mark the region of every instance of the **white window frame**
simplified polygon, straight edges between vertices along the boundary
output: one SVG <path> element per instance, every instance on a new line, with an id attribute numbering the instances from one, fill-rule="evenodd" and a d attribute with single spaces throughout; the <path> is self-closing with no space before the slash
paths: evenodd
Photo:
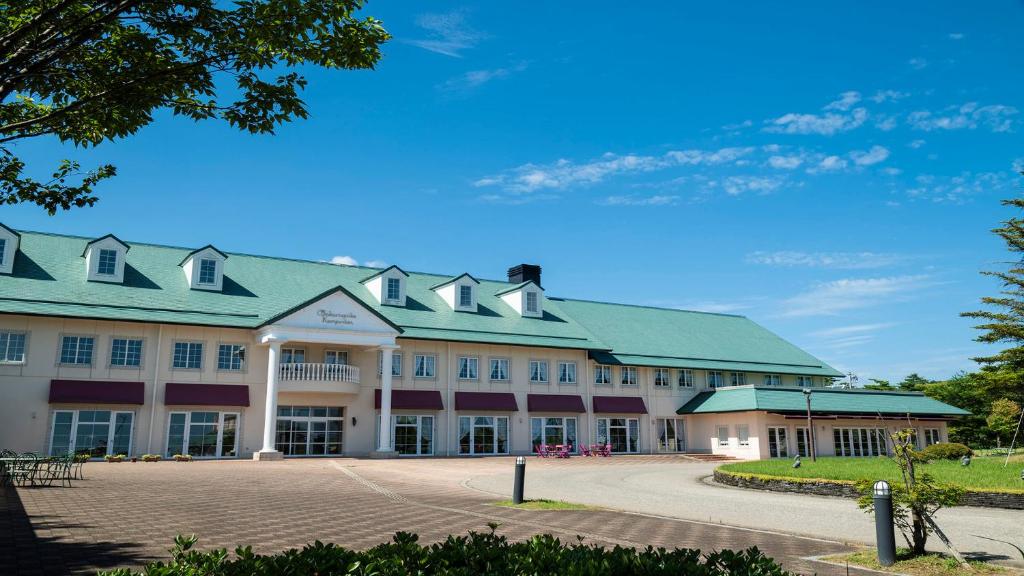
<path id="1" fill-rule="evenodd" d="M 884 428 L 850 427 L 833 427 L 833 445 L 834 455 L 838 457 L 853 457 L 883 455 L 888 455 L 888 434 Z M 836 447 L 837 435 L 839 441 Z"/>
<path id="2" fill-rule="evenodd" d="M 347 350 L 329 349 L 325 349 L 323 352 L 323 362 L 326 366 L 328 364 L 341 365 L 349 365 L 349 353 Z M 327 359 L 333 354 L 334 355 L 334 359 L 333 363 Z M 343 359 L 343 361 L 339 361 L 339 359 Z"/>
<path id="3" fill-rule="evenodd" d="M 330 405 L 326 406 L 320 405 L 288 404 L 278 407 L 278 412 L 275 417 L 275 447 L 280 451 L 281 444 L 291 446 L 296 444 L 290 441 L 278 443 L 277 434 L 281 432 L 277 430 L 277 426 L 280 421 L 284 420 L 290 423 L 295 421 L 304 422 L 306 426 L 305 432 L 306 438 L 303 454 L 285 454 L 286 457 L 336 458 L 345 455 L 345 441 L 347 432 L 345 426 L 346 406 Z M 338 453 L 311 453 L 313 430 L 313 423 L 323 423 L 326 435 L 331 432 L 329 424 L 333 422 L 340 422 L 340 428 L 337 432 L 339 440 L 333 443 L 338 445 Z M 294 409 L 303 409 L 307 410 L 306 416 L 294 415 Z M 325 415 L 317 416 L 312 412 L 317 409 L 325 409 Z M 329 410 L 339 410 L 339 416 L 331 416 Z M 325 452 L 331 443 L 325 438 L 324 446 Z M 284 408 L 293 411 L 286 415 L 282 414 Z M 289 430 L 287 434 L 291 434 L 295 431 Z M 379 428 L 374 437 L 378 437 Z M 379 415 L 377 419 L 379 427 Z"/>
<path id="4" fill-rule="evenodd" d="M 435 455 L 437 435 L 437 416 L 429 414 L 392 414 L 392 432 L 391 436 L 392 444 L 391 448 L 395 451 L 395 443 L 397 423 L 399 417 L 407 418 L 410 417 L 416 418 L 416 424 L 415 424 L 417 436 L 416 453 L 412 454 L 397 454 L 400 457 L 430 456 Z M 426 426 L 423 421 L 426 417 L 431 419 L 429 426 L 431 432 L 430 437 L 430 448 L 429 452 L 422 451 L 422 444 L 421 440 L 423 436 L 422 432 Z M 378 414 L 378 431 L 379 433 L 380 418 Z M 410 426 L 408 423 L 401 426 Z"/>
<path id="5" fill-rule="evenodd" d="M 399 352 L 392 352 L 392 377 L 402 377 L 402 354 Z M 383 373 L 383 352 L 378 350 L 378 370 L 377 372 L 379 378 Z"/>
<path id="6" fill-rule="evenodd" d="M 636 454 L 641 453 L 642 449 L 641 441 L 642 435 L 639 418 L 633 417 L 623 416 L 621 417 L 605 417 L 597 418 L 594 433 L 595 440 L 598 444 L 602 444 L 599 435 L 602 423 L 607 437 L 604 444 L 611 444 L 611 434 L 610 432 L 612 420 L 625 420 L 626 440 L 627 452 L 612 452 L 616 453 Z M 628 448 L 634 438 L 632 432 L 635 427 L 636 431 L 636 449 L 631 451 Z M 635 422 L 635 426 L 630 424 Z"/>
<path id="7" fill-rule="evenodd" d="M 737 434 L 738 446 L 743 447 L 750 447 L 750 436 L 749 425 L 745 424 L 741 424 L 736 426 Z"/>
<path id="8" fill-rule="evenodd" d="M 486 455 L 502 455 L 510 453 L 512 441 L 511 418 L 503 416 L 461 415 L 458 419 L 458 424 L 456 440 L 456 451 L 461 456 Z M 475 450 L 475 444 L 474 440 L 477 429 L 491 427 L 493 430 L 493 452 L 482 452 L 478 454 Z M 467 419 L 469 420 L 469 444 L 467 452 L 462 452 L 461 440 L 462 430 L 462 422 Z M 506 434 L 504 451 L 498 451 L 498 424 L 500 420 L 505 420 L 505 430 Z M 491 426 L 476 424 L 476 419 L 480 417 L 493 418 Z"/>
<path id="9" fill-rule="evenodd" d="M 457 301 L 457 307 L 462 308 L 472 308 L 474 299 L 473 292 L 473 286 L 466 284 L 458 284 Z"/>
<path id="10" fill-rule="evenodd" d="M 401 301 L 401 285 L 402 281 L 401 278 L 391 277 L 386 277 L 384 280 L 384 286 L 383 286 L 385 302 L 392 303 L 397 303 Z M 392 287 L 392 282 L 394 282 L 395 290 L 395 295 L 392 297 L 391 289 Z"/>
<path id="11" fill-rule="evenodd" d="M 525 311 L 530 314 L 536 314 L 540 312 L 539 303 L 539 293 L 532 290 L 525 291 Z"/>
<path id="12" fill-rule="evenodd" d="M 6 335 L 5 344 L 4 348 L 0 353 L 0 365 L 24 365 L 26 362 L 28 349 L 29 335 L 28 331 L 2 330 L 0 335 Z M 21 336 L 21 350 L 20 359 L 16 360 L 12 360 L 8 358 L 11 351 L 11 336 Z"/>
<path id="13" fill-rule="evenodd" d="M 786 426 L 768 426 L 767 431 L 766 440 L 770 458 L 788 458 L 790 453 L 789 446 L 789 428 Z M 775 434 L 776 455 L 771 455 L 772 435 L 773 430 Z M 783 434 L 780 443 L 779 430 Z"/>
<path id="14" fill-rule="evenodd" d="M 245 344 L 234 342 L 220 342 L 217 348 L 217 363 L 216 370 L 223 372 L 233 372 L 237 373 L 245 371 L 246 367 L 246 360 L 239 352 L 246 348 Z M 223 347 L 231 347 L 230 358 L 238 357 L 239 368 L 234 368 L 230 367 L 232 362 L 230 360 L 227 368 L 221 366 L 221 353 Z"/>
<path id="15" fill-rule="evenodd" d="M 939 428 L 924 428 L 923 431 L 924 446 L 925 448 L 931 445 L 943 442 L 941 441 L 941 432 Z"/>
<path id="16" fill-rule="evenodd" d="M 811 376 L 804 376 L 798 375 L 796 377 L 797 387 L 809 388 L 814 386 L 814 378 Z"/>
<path id="17" fill-rule="evenodd" d="M 724 375 L 722 371 L 708 370 L 706 373 L 706 384 L 708 389 L 715 389 L 725 387 Z M 715 385 L 713 382 L 714 379 L 719 384 Z M 716 378 L 711 377 L 716 374 Z"/>
<path id="18" fill-rule="evenodd" d="M 457 380 L 474 381 L 479 380 L 479 357 L 471 356 L 459 356 L 457 359 Z M 417 377 L 426 377 L 418 374 Z"/>
<path id="19" fill-rule="evenodd" d="M 672 388 L 671 375 L 671 370 L 667 368 L 654 368 L 654 386 L 658 388 Z"/>
<path id="20" fill-rule="evenodd" d="M 172 343 L 171 350 L 171 370 L 185 370 L 202 371 L 205 363 L 205 342 L 196 340 L 177 340 Z M 175 365 L 176 355 L 177 348 L 179 344 L 183 344 L 187 346 L 185 357 L 186 361 L 191 357 L 191 350 L 193 346 L 198 345 L 200 351 L 199 356 L 199 367 L 194 367 L 188 366 L 180 367 Z"/>
<path id="21" fill-rule="evenodd" d="M 302 364 L 306 363 L 306 350 L 302 347 L 281 347 L 281 357 L 280 364 Z M 294 362 L 295 357 L 301 353 L 302 358 L 302 362 Z M 284 357 L 288 357 L 289 360 L 286 362 Z"/>
<path id="22" fill-rule="evenodd" d="M 730 372 L 730 385 L 734 387 L 737 386 L 742 386 L 746 385 L 746 373 L 742 372 Z"/>
<path id="23" fill-rule="evenodd" d="M 627 387 L 635 387 L 639 386 L 639 373 L 637 367 L 629 366 L 622 366 L 620 369 L 620 386 Z M 627 376 L 631 374 L 631 379 Z"/>
<path id="24" fill-rule="evenodd" d="M 200 258 L 198 262 L 197 273 L 197 284 L 207 286 L 213 286 L 217 284 L 218 266 L 218 260 L 211 258 Z M 212 269 L 210 272 L 210 276 L 209 280 L 204 280 L 204 266 L 208 264 L 212 265 Z"/>
<path id="25" fill-rule="evenodd" d="M 578 381 L 577 368 L 577 363 L 574 361 L 558 361 L 558 383 L 561 385 L 576 385 Z M 566 369 L 562 370 L 564 366 Z M 569 369 L 571 366 L 571 372 Z"/>
<path id="26" fill-rule="evenodd" d="M 195 456 L 194 458 L 203 460 L 224 459 L 236 459 L 240 457 L 240 449 L 243 426 L 240 412 L 234 411 L 204 410 L 199 409 L 190 411 L 176 410 L 168 412 L 163 449 L 167 452 L 166 457 L 170 457 L 174 455 L 169 453 L 170 427 L 172 423 L 172 417 L 176 414 L 185 414 L 184 433 L 182 437 L 182 445 L 176 454 L 188 454 L 188 447 L 191 430 L 191 418 L 193 413 L 213 412 L 218 414 L 217 428 L 218 432 L 217 437 L 216 451 L 218 455 L 212 456 Z M 223 440 L 225 416 L 235 415 L 234 456 L 220 456 L 223 452 Z"/>
<path id="27" fill-rule="evenodd" d="M 108 359 L 108 367 L 118 369 L 139 369 L 144 367 L 145 361 L 145 339 L 140 337 L 130 336 L 111 336 L 110 341 Z M 115 363 L 114 353 L 115 349 L 115 342 L 121 340 L 125 340 L 125 362 L 129 356 L 128 347 L 131 342 L 139 342 L 139 364 Z"/>
<path id="28" fill-rule="evenodd" d="M 768 386 L 781 386 L 781 376 L 778 374 L 763 374 L 763 385 Z"/>
<path id="29" fill-rule="evenodd" d="M 534 442 L 534 423 L 538 421 L 540 425 L 541 443 L 547 445 L 572 444 L 572 453 L 578 453 L 580 444 L 579 433 L 580 435 L 579 422 L 577 417 L 548 416 L 534 416 L 529 419 L 530 427 L 529 432 L 530 438 L 531 450 L 536 450 L 537 446 Z M 549 426 L 561 429 L 561 440 L 554 442 L 550 442 L 547 434 L 549 425 L 547 420 L 557 420 L 562 423 Z M 574 431 L 575 437 L 570 443 L 568 438 L 569 428 L 569 421 L 572 421 L 572 427 Z"/>
<path id="30" fill-rule="evenodd" d="M 117 275 L 118 262 L 119 254 L 119 250 L 108 248 L 100 248 L 97 252 L 97 262 L 96 273 L 98 276 L 113 277 Z M 111 268 L 110 272 L 104 271 L 104 264 L 109 264 Z M 104 256 L 110 256 L 111 260 L 104 262 Z"/>
<path id="31" fill-rule="evenodd" d="M 537 384 L 548 384 L 550 380 L 549 375 L 549 364 L 547 360 L 529 360 L 529 373 L 530 383 Z M 533 378 L 535 373 L 538 375 L 538 379 Z M 536 366 L 537 370 L 534 369 Z"/>
<path id="32" fill-rule="evenodd" d="M 716 425 L 716 445 L 719 447 L 730 447 L 729 425 Z M 723 435 L 723 429 L 724 431 L 724 438 Z"/>
<path id="33" fill-rule="evenodd" d="M 57 365 L 61 366 L 76 367 L 90 367 L 94 365 L 96 352 L 96 335 L 61 334 L 57 352 Z M 82 339 L 91 339 L 91 349 L 88 361 L 83 363 L 77 362 L 65 362 L 63 353 L 64 349 L 64 341 L 68 338 L 76 338 L 75 349 L 75 358 L 78 358 L 81 347 L 81 343 Z"/>
<path id="34" fill-rule="evenodd" d="M 436 354 L 414 354 L 414 378 L 421 379 L 436 379 L 436 366 L 437 358 Z M 424 373 L 420 375 L 420 358 L 424 359 L 423 365 L 424 369 Z M 429 366 L 430 370 L 426 370 Z"/>
<path id="35" fill-rule="evenodd" d="M 510 359 L 506 357 L 489 358 L 489 381 L 496 382 L 508 382 L 511 377 L 510 373 L 511 365 Z M 501 368 L 502 364 L 504 365 L 503 374 Z M 498 368 L 498 372 L 496 377 L 496 368 Z"/>
<path id="36" fill-rule="evenodd" d="M 131 414 L 131 424 L 129 432 L 129 444 L 126 456 L 134 455 L 134 439 L 136 420 L 135 411 L 96 409 L 83 411 L 94 412 L 99 411 L 110 412 L 111 416 L 108 426 L 108 433 L 106 455 L 117 455 L 113 452 L 117 418 L 117 414 Z M 47 447 L 47 455 L 59 456 L 52 451 L 55 437 L 55 427 L 57 423 L 57 413 L 72 413 L 72 420 L 68 448 L 68 452 L 72 453 L 76 452 L 76 446 L 77 430 L 79 422 L 79 413 L 83 410 L 73 409 L 60 409 L 51 411 L 49 431 L 49 441 Z"/>
<path id="37" fill-rule="evenodd" d="M 685 452 L 687 447 L 686 428 L 686 423 L 684 418 L 655 418 L 655 441 L 659 452 L 670 453 L 678 453 Z M 672 437 L 675 445 L 670 445 L 668 435 L 669 422 L 672 422 Z M 678 447 L 681 439 L 682 446 L 681 451 Z M 665 435 L 664 442 L 662 436 L 663 431 Z"/>
<path id="38" fill-rule="evenodd" d="M 594 385 L 613 386 L 612 377 L 612 368 L 610 365 L 600 364 L 596 364 L 594 371 Z"/>
<path id="39" fill-rule="evenodd" d="M 677 383 L 680 388 L 693 388 L 694 384 L 693 371 L 690 369 L 679 369 L 677 372 Z"/>

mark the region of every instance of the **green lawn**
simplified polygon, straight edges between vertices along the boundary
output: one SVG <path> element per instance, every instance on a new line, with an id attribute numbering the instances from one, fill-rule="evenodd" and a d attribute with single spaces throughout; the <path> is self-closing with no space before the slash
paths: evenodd
<path id="1" fill-rule="evenodd" d="M 824 558 L 826 560 L 842 564 L 848 563 L 852 566 L 861 566 L 872 570 L 896 573 L 912 576 L 963 576 L 1021 574 L 1017 570 L 991 564 L 979 562 L 970 562 L 971 568 L 967 569 L 959 565 L 954 559 L 940 554 L 932 553 L 914 557 L 908 549 L 898 549 L 897 554 L 897 562 L 889 567 L 883 567 L 877 562 L 877 551 L 872 548 L 852 553 Z"/>
<path id="2" fill-rule="evenodd" d="M 511 500 L 497 501 L 494 505 L 512 508 L 532 510 L 588 510 L 593 508 L 585 505 L 566 502 L 542 499 L 526 500 L 521 504 L 514 504 Z"/>
<path id="3" fill-rule="evenodd" d="M 876 480 L 883 479 L 892 482 L 900 481 L 898 466 L 888 458 L 879 457 L 850 458 L 846 457 L 823 457 L 814 462 L 807 458 L 803 459 L 802 466 L 797 469 L 792 469 L 792 459 L 779 459 L 743 462 L 723 465 L 719 468 L 724 471 L 783 477 L 856 481 L 862 479 Z M 964 467 L 957 461 L 934 461 L 920 466 L 922 470 L 928 472 L 939 481 L 956 484 L 968 489 L 993 490 L 1019 492 L 1024 492 L 1024 482 L 1021 478 L 1021 471 L 1024 466 L 1024 456 L 1014 456 L 1007 467 L 1003 468 L 1004 458 L 993 457 L 975 458 L 969 467 Z"/>

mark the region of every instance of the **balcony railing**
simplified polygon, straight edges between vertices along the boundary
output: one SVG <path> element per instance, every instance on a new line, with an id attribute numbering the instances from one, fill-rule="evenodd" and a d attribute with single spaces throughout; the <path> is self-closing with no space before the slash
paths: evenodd
<path id="1" fill-rule="evenodd" d="M 360 383 L 360 373 L 358 367 L 345 364 L 303 363 L 286 363 L 279 366 L 279 377 L 281 381 L 324 382 L 337 382 Z"/>

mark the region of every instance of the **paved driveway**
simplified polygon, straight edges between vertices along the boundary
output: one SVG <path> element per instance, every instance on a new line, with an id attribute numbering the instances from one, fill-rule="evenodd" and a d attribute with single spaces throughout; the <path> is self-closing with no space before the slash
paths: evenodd
<path id="1" fill-rule="evenodd" d="M 827 540 L 606 510 L 570 511 L 537 511 L 511 510 L 490 505 L 497 497 L 466 485 L 483 485 L 488 477 L 497 490 L 511 476 L 513 461 L 509 458 L 381 461 L 363 460 L 290 460 L 285 462 L 97 463 L 86 466 L 86 479 L 69 488 L 9 488 L 0 493 L 0 574 L 48 574 L 87 573 L 103 567 L 139 565 L 149 559 L 166 558 L 174 534 L 198 533 L 201 548 L 252 545 L 257 552 L 276 552 L 318 539 L 358 548 L 374 546 L 400 530 L 419 532 L 424 543 L 473 530 L 487 530 L 487 522 L 499 522 L 499 532 L 516 539 L 547 532 L 571 542 L 581 534 L 587 542 L 605 545 L 717 548 L 745 548 L 754 544 L 792 569 L 807 574 L 834 574 L 846 571 L 805 557 L 843 552 L 848 546 Z M 576 476 L 593 465 L 576 458 L 571 461 L 530 461 L 531 495 L 538 496 L 543 478 L 565 478 L 566 483 L 587 482 L 592 476 Z M 605 459 L 595 471 L 621 470 L 631 479 L 640 468 L 653 472 L 672 461 L 637 458 Z M 577 486 L 580 494 L 593 494 L 592 488 Z M 625 492 L 619 485 L 608 492 Z"/>
<path id="2" fill-rule="evenodd" d="M 874 543 L 874 519 L 858 509 L 854 501 L 847 499 L 755 491 L 715 485 L 707 480 L 716 465 L 682 460 L 677 458 L 638 457 L 634 458 L 547 460 L 538 466 L 532 457 L 528 462 L 527 497 L 564 500 L 674 518 L 696 520 L 799 534 L 839 541 Z M 962 551 L 991 556 L 1024 567 L 1020 555 L 1011 546 L 977 537 L 981 536 L 1011 542 L 1024 549 L 1024 511 L 960 507 L 939 511 L 938 523 Z M 481 471 L 467 478 L 466 485 L 488 493 L 508 494 L 512 488 L 509 475 Z M 940 541 L 932 537 L 929 548 L 945 550 Z"/>

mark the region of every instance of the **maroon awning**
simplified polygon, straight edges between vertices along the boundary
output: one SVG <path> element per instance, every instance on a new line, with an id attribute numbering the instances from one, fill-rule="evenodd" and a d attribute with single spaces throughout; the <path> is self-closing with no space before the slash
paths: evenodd
<path id="1" fill-rule="evenodd" d="M 531 412 L 562 412 L 585 413 L 586 409 L 581 396 L 577 395 L 553 394 L 528 394 L 528 410 Z"/>
<path id="2" fill-rule="evenodd" d="M 391 397 L 392 404 L 391 409 L 409 409 L 444 410 L 442 398 L 439 391 L 427 390 L 401 390 L 393 389 Z M 380 410 L 381 404 L 381 390 L 376 388 L 374 398 L 375 408 Z"/>
<path id="3" fill-rule="evenodd" d="M 207 384 L 175 383 L 167 383 L 165 390 L 165 405 L 172 405 L 233 406 L 241 406 L 246 407 L 250 406 L 248 385 Z"/>
<path id="4" fill-rule="evenodd" d="M 620 397 L 614 396 L 593 396 L 593 413 L 647 414 L 648 412 L 642 398 L 635 396 Z"/>
<path id="5" fill-rule="evenodd" d="M 68 380 L 53 379 L 50 384 L 49 397 L 49 403 L 86 403 L 109 404 L 144 404 L 144 382 L 108 381 Z"/>
<path id="6" fill-rule="evenodd" d="M 455 394 L 455 410 L 469 410 L 513 412 L 518 410 L 514 393 L 466 392 L 457 391 Z"/>

